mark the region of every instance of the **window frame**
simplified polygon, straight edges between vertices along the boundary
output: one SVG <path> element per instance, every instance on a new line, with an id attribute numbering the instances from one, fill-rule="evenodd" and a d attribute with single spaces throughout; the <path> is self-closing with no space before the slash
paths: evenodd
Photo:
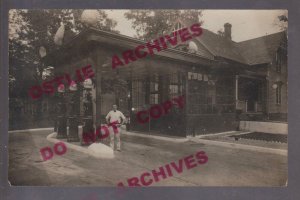
<path id="1" fill-rule="evenodd" d="M 275 97 L 276 99 L 275 98 L 276 104 L 277 105 L 281 105 L 282 101 L 282 84 L 277 83 L 279 84 L 278 85 L 276 89 L 276 93 Z"/>
<path id="2" fill-rule="evenodd" d="M 275 56 L 276 66 L 276 72 L 277 72 L 281 73 L 282 69 L 281 70 L 282 66 L 282 57 L 283 57 L 281 49 L 279 48 L 276 52 L 276 58 Z"/>

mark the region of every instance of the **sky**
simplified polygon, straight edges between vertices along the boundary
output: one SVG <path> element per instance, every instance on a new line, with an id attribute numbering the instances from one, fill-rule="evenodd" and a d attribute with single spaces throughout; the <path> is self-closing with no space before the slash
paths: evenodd
<path id="1" fill-rule="evenodd" d="M 204 21 L 203 28 L 205 28 L 216 33 L 219 30 L 224 27 L 224 23 L 228 23 L 232 24 L 232 40 L 237 42 L 246 40 L 274 33 L 281 31 L 280 30 L 279 26 L 274 25 L 278 20 L 277 16 L 281 15 L 288 11 L 282 10 L 203 10 L 203 14 L 202 18 Z M 120 31 L 121 34 L 133 37 L 136 34 L 134 29 L 132 29 L 131 22 L 124 17 L 124 13 L 129 10 L 106 10 L 108 17 L 113 19 L 117 21 L 118 23 L 115 29 Z"/>

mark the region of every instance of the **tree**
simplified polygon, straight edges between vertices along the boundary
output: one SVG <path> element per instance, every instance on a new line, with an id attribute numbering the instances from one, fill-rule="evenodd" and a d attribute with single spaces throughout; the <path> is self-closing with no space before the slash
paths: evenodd
<path id="1" fill-rule="evenodd" d="M 223 37 L 224 35 L 224 30 L 222 28 L 218 30 L 217 33 L 219 35 Z"/>
<path id="2" fill-rule="evenodd" d="M 282 13 L 278 15 L 274 21 L 273 25 L 274 23 L 274 25 L 279 27 L 281 31 L 286 31 L 288 27 L 288 12 L 289 11 L 285 10 L 281 12 Z"/>
<path id="3" fill-rule="evenodd" d="M 125 13 L 124 15 L 127 19 L 132 21 L 132 27 L 136 30 L 137 36 L 140 39 L 148 40 L 156 38 L 158 35 L 162 35 L 166 32 L 171 31 L 171 28 L 175 25 L 174 23 L 179 19 L 186 22 L 199 23 L 204 23 L 201 19 L 202 15 L 202 10 L 132 10 Z"/>
<path id="4" fill-rule="evenodd" d="M 21 119 L 20 112 L 24 104 L 24 100 L 28 99 L 28 92 L 29 88 L 35 85 L 40 85 L 44 80 L 53 78 L 52 68 L 44 64 L 39 53 L 39 49 L 43 46 L 46 50 L 46 52 L 50 52 L 59 47 L 54 44 L 54 36 L 61 24 L 64 24 L 69 33 L 76 34 L 85 28 L 79 19 L 83 10 L 74 10 L 70 9 L 58 10 L 57 9 L 45 10 L 39 9 L 41 10 L 10 10 L 9 15 L 9 99 L 10 119 L 10 126 L 18 125 L 20 123 L 36 123 L 45 115 L 40 115 L 43 111 L 41 110 L 43 98 L 38 99 L 34 103 L 37 109 L 33 121 L 30 116 L 26 116 Z M 108 18 L 106 13 L 102 10 L 99 10 L 99 19 L 95 27 L 103 30 L 116 32 L 114 29 L 117 23 L 113 20 Z M 65 30 L 65 39 L 67 35 Z"/>
<path id="5" fill-rule="evenodd" d="M 39 53 L 39 48 L 42 46 L 46 48 L 48 53 L 58 47 L 54 45 L 53 39 L 56 32 L 62 23 L 75 35 L 85 28 L 79 19 L 83 10 L 62 9 L 58 10 L 59 9 L 43 10 L 10 10 L 9 17 L 9 60 L 10 66 L 9 70 L 10 80 L 10 95 L 21 96 L 27 95 L 28 84 L 40 84 L 45 79 L 51 75 L 51 68 L 50 68 L 42 63 Z M 102 10 L 98 10 L 99 14 L 99 19 L 96 28 L 108 31 L 113 31 L 117 23 L 113 20 L 108 18 L 107 14 Z"/>

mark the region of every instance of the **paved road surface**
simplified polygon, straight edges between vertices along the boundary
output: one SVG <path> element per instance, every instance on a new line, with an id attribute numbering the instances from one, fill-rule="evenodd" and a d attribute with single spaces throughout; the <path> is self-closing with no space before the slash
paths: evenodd
<path id="1" fill-rule="evenodd" d="M 76 151 L 68 149 L 66 153 L 62 156 L 55 156 L 50 160 L 43 162 L 38 149 L 48 146 L 53 147 L 54 144 L 47 141 L 46 136 L 52 131 L 40 131 L 38 132 L 16 133 L 10 133 L 9 150 L 9 179 L 12 185 L 61 186 L 114 186 L 120 181 L 125 182 L 127 178 L 135 176 L 140 176 L 143 172 L 152 170 L 164 165 L 200 151 L 205 151 L 210 160 L 205 164 L 189 170 L 184 170 L 182 173 L 153 184 L 150 186 L 282 186 L 286 184 L 287 170 L 287 157 L 273 154 L 262 153 L 201 144 L 189 141 L 182 143 L 176 143 L 152 139 L 129 136 L 122 135 L 122 152 L 116 152 L 116 156 L 113 160 L 98 159 Z"/>

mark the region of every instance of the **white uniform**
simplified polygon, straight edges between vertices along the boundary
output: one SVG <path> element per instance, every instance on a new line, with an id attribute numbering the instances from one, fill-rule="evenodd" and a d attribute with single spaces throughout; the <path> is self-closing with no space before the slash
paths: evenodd
<path id="1" fill-rule="evenodd" d="M 116 136 L 117 140 L 117 149 L 120 150 L 121 148 L 120 136 L 121 134 L 121 127 L 117 127 L 117 130 L 113 130 L 116 129 L 115 126 L 109 126 L 110 138 L 110 145 L 113 150 L 114 148 L 114 136 Z M 107 114 L 106 119 L 109 123 L 113 123 L 120 124 L 122 119 L 124 123 L 125 118 L 126 119 L 122 112 L 121 112 L 117 110 L 116 111 L 112 110 Z"/>

